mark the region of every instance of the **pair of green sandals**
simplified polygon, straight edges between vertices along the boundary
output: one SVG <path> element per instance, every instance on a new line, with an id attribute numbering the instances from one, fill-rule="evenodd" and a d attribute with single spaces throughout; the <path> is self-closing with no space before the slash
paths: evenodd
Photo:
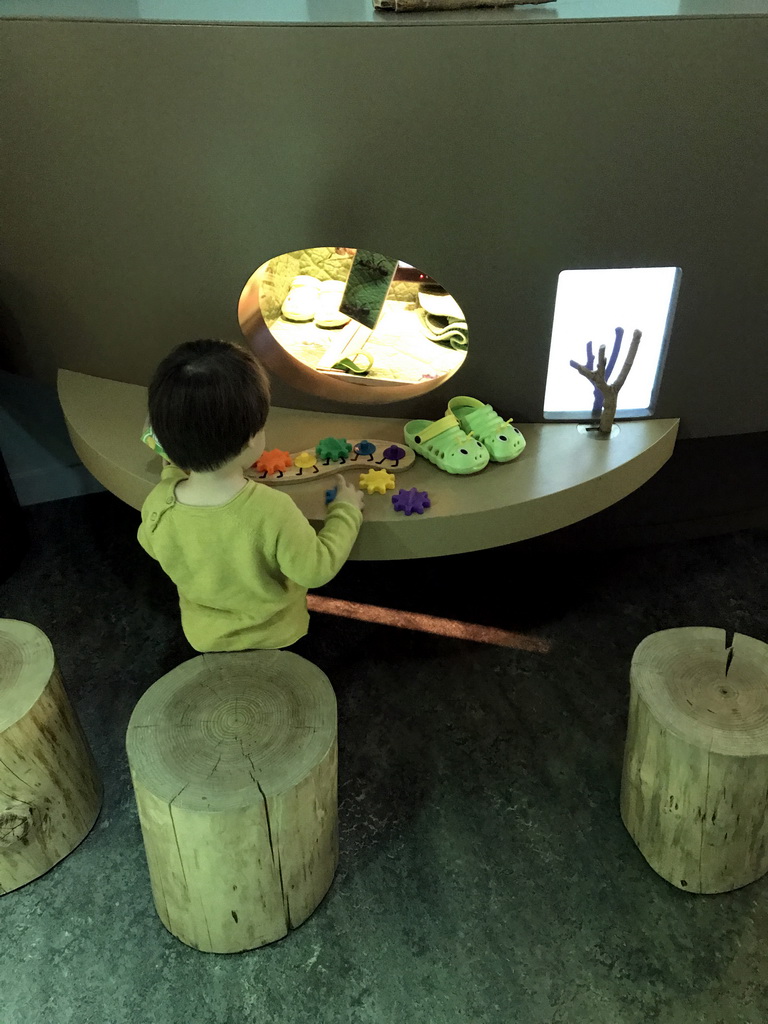
<path id="1" fill-rule="evenodd" d="M 524 450 L 526 442 L 520 430 L 512 425 L 512 420 L 503 420 L 490 405 L 466 396 L 457 396 L 450 401 L 444 417 L 437 421 L 413 420 L 404 425 L 405 442 L 415 451 L 444 471 L 458 475 L 467 475 L 482 471 L 490 461 L 502 463 L 512 461 Z"/>

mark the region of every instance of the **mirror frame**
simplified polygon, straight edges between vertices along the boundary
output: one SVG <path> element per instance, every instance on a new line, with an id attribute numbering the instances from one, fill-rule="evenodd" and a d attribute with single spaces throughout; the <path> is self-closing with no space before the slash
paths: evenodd
<path id="1" fill-rule="evenodd" d="M 324 374 L 308 366 L 285 349 L 271 332 L 263 316 L 261 302 L 262 280 L 270 261 L 266 261 L 254 272 L 244 286 L 238 301 L 237 314 L 241 331 L 249 347 L 266 368 L 287 384 L 303 392 L 338 402 L 357 405 L 384 405 L 418 397 L 435 390 L 447 382 L 464 364 L 468 355 L 450 372 L 437 379 L 420 383 L 402 384 L 374 387 L 358 382 L 352 377 L 348 380 Z"/>

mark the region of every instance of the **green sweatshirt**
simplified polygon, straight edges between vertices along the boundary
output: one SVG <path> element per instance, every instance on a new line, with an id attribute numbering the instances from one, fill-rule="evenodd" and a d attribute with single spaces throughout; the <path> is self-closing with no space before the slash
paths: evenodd
<path id="1" fill-rule="evenodd" d="M 307 588 L 319 587 L 332 579 L 349 556 L 362 522 L 362 513 L 353 505 L 338 500 L 329 507 L 326 521 L 318 534 L 287 494 L 250 480 L 239 493 L 223 505 L 206 507 L 186 505 L 175 500 L 175 487 L 187 475 L 174 466 L 168 466 L 142 506 L 138 540 L 147 553 L 156 559 L 178 588 L 182 627 L 191 646 L 200 652 L 282 648 L 293 643 L 308 632 Z"/>

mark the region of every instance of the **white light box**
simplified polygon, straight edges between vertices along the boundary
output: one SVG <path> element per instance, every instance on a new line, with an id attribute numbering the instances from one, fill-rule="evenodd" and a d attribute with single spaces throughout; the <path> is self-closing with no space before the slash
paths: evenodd
<path id="1" fill-rule="evenodd" d="M 612 371 L 607 372 L 608 383 L 615 380 L 623 365 L 635 329 L 640 329 L 642 336 L 636 357 L 618 397 L 617 418 L 650 416 L 653 412 L 682 272 L 675 267 L 592 270 L 566 270 L 559 274 L 544 403 L 544 419 L 588 419 L 598 415 L 601 401 L 591 383 L 569 364 L 571 360 L 588 366 L 588 342 L 596 369 L 599 345 L 605 345 L 608 367 L 614 352 L 618 327 L 624 331 Z"/>

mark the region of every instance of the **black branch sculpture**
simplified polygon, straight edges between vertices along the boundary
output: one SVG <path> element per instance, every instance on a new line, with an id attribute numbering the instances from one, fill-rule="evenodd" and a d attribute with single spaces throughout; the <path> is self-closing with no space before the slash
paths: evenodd
<path id="1" fill-rule="evenodd" d="M 598 352 L 597 369 L 592 369 L 579 363 L 574 360 L 570 360 L 570 365 L 586 378 L 599 390 L 603 397 L 602 410 L 598 430 L 602 435 L 610 435 L 616 413 L 618 393 L 625 381 L 632 366 L 643 333 L 636 329 L 633 334 L 628 352 L 618 376 L 613 383 L 608 383 L 606 379 L 606 345 L 600 345 Z"/>

